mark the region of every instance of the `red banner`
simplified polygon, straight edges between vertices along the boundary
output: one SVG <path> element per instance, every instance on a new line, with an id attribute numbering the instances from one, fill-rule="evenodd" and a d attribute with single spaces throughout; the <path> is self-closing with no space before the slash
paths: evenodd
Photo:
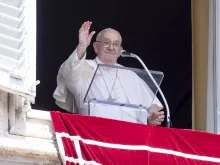
<path id="1" fill-rule="evenodd" d="M 220 164 L 220 135 L 203 132 L 170 128 L 159 127 L 114 120 L 89 116 L 85 116 L 55 112 L 51 112 L 51 116 L 57 140 L 60 155 L 64 164 L 70 165 L 71 164 L 97 164 L 114 165 L 118 164 L 122 165 L 126 164 L 139 165 L 175 165 L 179 164 L 183 165 L 187 164 L 194 165 L 208 165 Z"/>

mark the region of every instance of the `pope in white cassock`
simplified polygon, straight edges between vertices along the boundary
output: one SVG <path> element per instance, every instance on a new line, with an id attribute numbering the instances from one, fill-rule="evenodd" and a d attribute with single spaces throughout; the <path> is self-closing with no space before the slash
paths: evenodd
<path id="1" fill-rule="evenodd" d="M 97 56 L 94 60 L 86 60 L 86 50 L 90 43 L 92 38 L 95 33 L 94 31 L 90 33 L 89 31 L 92 23 L 88 21 L 83 23 L 79 31 L 79 42 L 76 48 L 66 61 L 60 67 L 57 77 L 57 87 L 53 95 L 56 100 L 56 104 L 60 107 L 68 111 L 85 115 L 88 115 L 88 107 L 83 101 L 92 79 L 98 64 L 117 65 L 122 66 L 116 63 L 122 49 L 122 39 L 120 33 L 113 29 L 106 29 L 102 31 L 97 35 L 96 40 L 93 44 L 94 50 Z M 102 98 L 114 100 L 118 102 L 131 104 L 142 105 L 149 107 L 147 119 L 147 123 L 153 125 L 159 125 L 163 122 L 164 118 L 163 106 L 157 98 L 152 102 L 154 96 L 146 83 L 133 72 L 119 69 L 99 68 L 98 72 L 101 76 L 93 81 L 92 88 L 89 94 L 90 98 Z M 105 111 L 104 107 L 101 111 Z"/>

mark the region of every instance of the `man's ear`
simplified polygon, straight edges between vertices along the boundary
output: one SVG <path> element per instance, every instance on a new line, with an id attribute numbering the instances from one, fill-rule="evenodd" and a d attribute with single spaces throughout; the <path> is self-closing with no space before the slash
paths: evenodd
<path id="1" fill-rule="evenodd" d="M 98 43 L 96 42 L 94 42 L 93 45 L 94 50 L 97 55 L 98 52 Z"/>
<path id="2" fill-rule="evenodd" d="M 123 47 L 121 45 L 119 52 L 120 50 L 119 57 L 121 53 L 121 52 L 123 49 Z"/>
<path id="3" fill-rule="evenodd" d="M 120 53 L 123 49 L 123 47 L 121 46 Z"/>

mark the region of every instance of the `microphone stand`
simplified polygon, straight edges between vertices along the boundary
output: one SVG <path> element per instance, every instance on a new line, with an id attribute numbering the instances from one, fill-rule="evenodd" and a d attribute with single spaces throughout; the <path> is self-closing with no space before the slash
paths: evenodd
<path id="1" fill-rule="evenodd" d="M 136 55 L 132 53 L 127 53 L 129 52 L 122 51 L 121 54 L 122 57 L 131 57 L 135 58 L 141 63 L 145 70 L 147 72 L 154 84 L 157 88 L 162 97 L 163 100 L 167 111 L 167 118 L 166 127 L 171 128 L 171 123 L 170 114 L 169 107 L 166 100 L 164 95 L 162 91 L 155 80 L 154 79 L 152 75 L 144 63 L 139 56 Z"/>

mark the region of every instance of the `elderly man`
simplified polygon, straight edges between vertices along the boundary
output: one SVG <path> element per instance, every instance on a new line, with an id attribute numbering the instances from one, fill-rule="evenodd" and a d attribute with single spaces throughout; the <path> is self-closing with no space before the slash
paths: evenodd
<path id="1" fill-rule="evenodd" d="M 97 56 L 94 60 L 86 60 L 86 50 L 90 43 L 95 31 L 90 33 L 91 22 L 87 21 L 88 22 L 84 22 L 79 30 L 79 41 L 77 47 L 65 62 L 61 66 L 58 73 L 57 80 L 58 85 L 53 95 L 56 100 L 56 104 L 62 108 L 71 112 L 81 114 L 88 115 L 88 110 L 83 101 L 84 98 L 87 91 L 92 78 L 92 76 L 88 76 L 88 73 L 93 73 L 94 75 L 95 70 L 99 64 L 118 65 L 117 60 L 120 55 L 122 48 L 122 39 L 120 34 L 118 31 L 109 28 L 102 31 L 97 35 L 96 40 L 93 44 L 94 50 Z M 153 96 L 150 95 L 148 86 L 144 82 L 144 81 L 135 74 L 129 74 L 127 81 L 125 76 L 121 75 L 121 78 L 118 71 L 115 73 L 111 73 L 105 70 L 100 71 L 101 75 L 102 73 L 102 78 L 95 82 L 95 90 L 92 94 L 95 98 L 100 97 L 104 97 L 114 99 L 120 102 L 140 104 L 144 105 L 148 103 L 148 98 Z M 160 110 L 164 108 L 157 98 L 155 100 L 148 110 L 148 116 L 147 118 L 148 124 L 155 125 L 159 125 L 163 122 L 164 118 L 164 112 Z M 130 84 L 125 90 L 120 86 L 122 82 L 126 82 L 126 84 Z M 153 100 L 151 97 L 151 101 Z"/>

